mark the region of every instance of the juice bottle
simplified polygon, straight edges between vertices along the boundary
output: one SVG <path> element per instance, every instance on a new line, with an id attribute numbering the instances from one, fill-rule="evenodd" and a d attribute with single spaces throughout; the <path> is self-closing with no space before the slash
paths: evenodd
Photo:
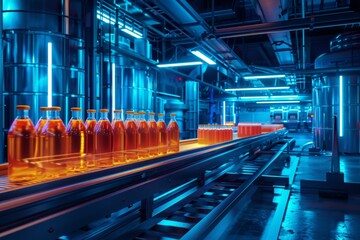
<path id="1" fill-rule="evenodd" d="M 204 126 L 203 135 L 204 141 L 202 142 L 206 145 L 210 144 L 209 143 L 209 130 L 210 132 L 209 124 L 205 125 Z"/>
<path id="2" fill-rule="evenodd" d="M 113 136 L 113 145 L 114 159 L 113 157 L 114 164 L 118 164 L 124 161 L 124 154 L 125 142 L 124 144 L 125 136 L 125 127 L 121 117 L 122 110 L 114 110 L 114 117 L 112 121 L 112 126 L 114 135 Z"/>
<path id="3" fill-rule="evenodd" d="M 95 164 L 98 167 L 108 167 L 113 165 L 112 158 L 111 158 L 113 135 L 113 130 L 110 122 L 108 118 L 108 109 L 100 109 L 100 117 L 95 127 L 95 151 L 97 155 L 96 157 Z"/>
<path id="4" fill-rule="evenodd" d="M 138 119 L 138 150 L 139 148 L 138 157 L 141 158 L 145 158 L 149 156 L 149 132 L 149 128 L 148 124 L 145 119 L 145 112 L 139 112 Z"/>
<path id="5" fill-rule="evenodd" d="M 72 116 L 68 123 L 66 130 L 68 137 L 69 149 L 69 153 L 79 155 L 79 157 L 75 158 L 68 162 L 67 169 L 68 167 L 68 171 L 79 171 L 84 170 L 86 166 L 84 160 L 81 156 L 85 153 L 86 145 L 86 129 L 85 125 L 82 120 L 81 115 L 81 108 L 75 107 L 71 108 Z"/>
<path id="6" fill-rule="evenodd" d="M 168 135 L 167 132 L 167 128 L 164 119 L 164 114 L 160 113 L 159 112 L 158 117 L 157 125 L 159 132 L 159 154 L 163 155 L 166 154 L 167 154 L 167 144 L 168 140 L 167 139 Z"/>
<path id="7" fill-rule="evenodd" d="M 200 125 L 199 124 L 197 132 L 198 140 L 198 144 L 203 144 L 204 140 L 203 142 L 203 135 L 202 137 L 203 131 L 203 127 L 204 126 Z"/>
<path id="8" fill-rule="evenodd" d="M 96 120 L 95 113 L 96 115 L 96 110 L 92 109 L 89 109 L 87 110 L 88 116 L 85 122 L 86 134 L 85 133 L 86 141 L 85 139 L 86 146 L 86 150 L 85 148 L 86 153 L 90 154 L 94 154 L 95 152 L 94 144 L 95 140 L 95 127 L 97 122 Z"/>
<path id="9" fill-rule="evenodd" d="M 66 131 L 66 127 L 60 117 L 60 107 L 48 107 L 48 120 L 45 124 L 41 132 L 40 137 L 40 146 L 44 149 L 43 154 L 48 157 L 41 161 L 41 165 L 44 171 L 44 178 L 50 178 L 59 177 L 65 175 L 67 168 L 64 157 L 62 160 L 60 155 L 68 154 L 68 143 Z M 60 156 L 53 157 L 58 154 Z"/>
<path id="10" fill-rule="evenodd" d="M 154 112 L 150 112 L 149 115 L 148 126 L 149 124 L 149 139 L 150 137 L 149 144 L 149 155 L 152 156 L 157 156 L 159 152 L 158 148 L 160 140 L 159 137 L 159 132 L 157 124 L 154 118 L 155 114 Z"/>
<path id="11" fill-rule="evenodd" d="M 171 119 L 169 123 L 167 128 L 168 136 L 168 152 L 172 153 L 179 152 L 180 144 L 180 131 L 178 125 L 176 121 L 176 114 L 170 114 Z"/>
<path id="12" fill-rule="evenodd" d="M 34 126 L 29 116 L 29 111 L 30 107 L 26 105 L 18 105 L 16 108 L 18 112 L 16 118 L 13 122 L 9 130 L 8 135 L 8 177 L 11 182 L 20 182 L 32 180 L 36 178 L 37 172 L 35 167 L 21 160 L 27 158 L 31 158 L 35 156 L 36 138 L 36 131 Z"/>
<path id="13" fill-rule="evenodd" d="M 132 111 L 127 111 L 126 113 L 127 115 L 125 123 L 125 154 L 126 160 L 136 160 L 137 158 L 137 136 L 138 138 L 137 126 L 134 120 L 133 116 L 134 112 Z"/>
<path id="14" fill-rule="evenodd" d="M 44 126 L 48 119 L 48 107 L 40 107 L 40 117 L 35 127 L 36 133 L 36 146 L 35 155 L 36 157 L 43 156 L 44 156 L 44 150 L 41 146 L 40 141 L 40 135 Z"/>

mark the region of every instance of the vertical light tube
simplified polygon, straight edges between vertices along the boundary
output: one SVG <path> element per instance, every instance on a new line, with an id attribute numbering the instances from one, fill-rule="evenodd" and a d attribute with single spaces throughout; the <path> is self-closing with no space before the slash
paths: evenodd
<path id="1" fill-rule="evenodd" d="M 47 97 L 48 107 L 51 107 L 52 105 L 52 42 L 48 42 L 48 64 L 47 68 L 48 78 L 48 95 Z"/>
<path id="2" fill-rule="evenodd" d="M 343 103 L 343 76 L 340 76 L 339 79 L 339 136 L 342 137 L 343 135 Z"/>
<path id="3" fill-rule="evenodd" d="M 226 121 L 226 103 L 227 102 L 223 101 L 223 125 L 225 125 Z"/>
<path id="4" fill-rule="evenodd" d="M 111 99 L 112 103 L 112 113 L 114 112 L 115 108 L 115 63 L 112 63 L 111 68 L 111 75 L 112 87 L 111 92 L 112 90 L 112 101 Z"/>
<path id="5" fill-rule="evenodd" d="M 236 119 L 235 106 L 235 102 L 233 102 L 232 110 L 233 112 L 233 121 L 235 125 L 236 123 Z"/>

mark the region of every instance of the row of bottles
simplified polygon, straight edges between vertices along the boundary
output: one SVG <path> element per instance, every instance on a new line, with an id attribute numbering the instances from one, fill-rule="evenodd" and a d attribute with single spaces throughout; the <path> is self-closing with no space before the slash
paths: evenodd
<path id="1" fill-rule="evenodd" d="M 8 135 L 8 174 L 10 181 L 17 182 L 32 180 L 41 173 L 37 173 L 39 167 L 52 177 L 61 176 L 64 169 L 68 172 L 80 172 L 92 167 L 108 167 L 118 163 L 170 153 L 179 152 L 179 138 L 180 134 L 175 114 L 171 114 L 171 120 L 167 127 L 164 121 L 164 114 L 158 114 L 158 122 L 154 119 L 155 113 L 149 113 L 149 121 L 145 121 L 145 112 L 139 112 L 139 117 L 134 120 L 134 112 L 128 110 L 125 124 L 121 118 L 121 110 L 115 110 L 112 122 L 108 121 L 108 109 L 100 109 L 100 117 L 97 122 L 95 115 L 97 111 L 92 109 L 87 110 L 88 116 L 84 124 L 81 118 L 81 108 L 71 108 L 72 117 L 66 127 L 60 117 L 60 107 L 40 107 L 41 116 L 35 127 L 29 117 L 29 105 L 17 105 L 18 116 L 11 125 Z M 23 159 L 33 160 L 36 164 L 28 164 Z M 67 158 L 66 164 L 59 160 Z"/>
<path id="2" fill-rule="evenodd" d="M 244 123 L 238 123 L 237 130 L 237 134 L 239 138 L 243 137 L 247 137 L 251 136 L 260 135 L 262 132 L 261 124 L 259 123 L 248 123 L 242 122 Z"/>
<path id="3" fill-rule="evenodd" d="M 275 131 L 280 130 L 284 128 L 284 125 L 282 124 L 265 124 L 261 125 L 262 129 L 262 133 L 274 132 Z"/>
<path id="4" fill-rule="evenodd" d="M 210 145 L 227 141 L 233 140 L 233 132 L 231 126 L 223 125 L 199 125 L 197 132 L 198 134 L 198 143 L 201 144 Z"/>

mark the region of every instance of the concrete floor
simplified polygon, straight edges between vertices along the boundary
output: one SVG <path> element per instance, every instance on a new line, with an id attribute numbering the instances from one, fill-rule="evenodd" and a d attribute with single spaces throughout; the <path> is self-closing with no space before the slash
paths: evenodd
<path id="1" fill-rule="evenodd" d="M 295 180 L 292 186 L 290 198 L 287 209 L 280 232 L 279 239 L 360 239 L 360 195 L 349 195 L 348 199 L 323 198 L 316 194 L 308 194 L 300 193 L 300 180 L 304 179 L 309 180 L 325 180 L 325 176 L 326 172 L 330 171 L 331 161 L 331 156 L 301 156 Z M 345 182 L 356 182 L 360 183 L 360 160 L 359 156 L 340 156 L 340 171 L 345 173 Z M 299 150 L 305 142 L 311 141 L 311 134 L 289 134 L 297 139 L 297 148 L 294 150 Z"/>

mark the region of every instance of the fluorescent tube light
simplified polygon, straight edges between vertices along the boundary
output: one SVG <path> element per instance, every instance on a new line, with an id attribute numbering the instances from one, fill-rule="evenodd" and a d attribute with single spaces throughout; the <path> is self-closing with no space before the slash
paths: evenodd
<path id="1" fill-rule="evenodd" d="M 288 101 L 265 101 L 255 102 L 258 104 L 279 104 L 284 103 L 282 104 L 287 103 L 297 103 L 301 102 L 297 100 L 291 101 L 292 100 Z"/>
<path id="2" fill-rule="evenodd" d="M 268 96 L 243 96 L 245 97 L 240 97 L 240 99 L 267 99 L 270 97 Z"/>
<path id="3" fill-rule="evenodd" d="M 298 98 L 298 95 L 279 95 L 277 96 L 270 96 L 270 98 Z"/>
<path id="4" fill-rule="evenodd" d="M 278 74 L 276 75 L 260 75 L 246 76 L 242 77 L 246 80 L 257 79 L 269 79 L 280 78 L 284 78 L 285 76 L 285 74 Z"/>
<path id="5" fill-rule="evenodd" d="M 122 31 L 138 39 L 142 38 L 142 34 L 136 31 L 137 32 L 133 31 L 132 31 L 126 28 L 121 28 L 121 32 Z"/>
<path id="6" fill-rule="evenodd" d="M 115 68 L 116 70 L 116 66 L 115 63 L 112 63 L 111 68 L 111 73 L 112 89 L 111 87 L 112 92 L 111 97 L 112 95 L 112 112 L 111 112 L 113 115 L 115 108 L 116 90 L 115 85 L 116 73 Z"/>
<path id="7" fill-rule="evenodd" d="M 190 66 L 199 65 L 203 64 L 202 62 L 198 61 L 194 62 L 187 62 L 175 63 L 163 64 L 159 64 L 156 66 L 160 68 L 175 67 Z"/>
<path id="8" fill-rule="evenodd" d="M 48 107 L 51 107 L 52 105 L 52 42 L 48 42 L 48 63 L 47 67 L 48 81 L 48 93 L 47 97 Z"/>
<path id="9" fill-rule="evenodd" d="M 343 76 L 339 76 L 339 136 L 342 137 L 343 137 Z"/>
<path id="10" fill-rule="evenodd" d="M 199 51 L 192 51 L 190 52 L 204 61 L 211 65 L 215 65 L 217 63 L 215 62 L 205 55 Z"/>
<path id="11" fill-rule="evenodd" d="M 265 90 L 277 90 L 288 89 L 291 87 L 287 86 L 283 86 L 285 87 L 268 87 L 252 88 L 239 88 L 225 89 L 225 91 L 248 91 Z"/>
<path id="12" fill-rule="evenodd" d="M 226 103 L 227 102 L 223 101 L 223 125 L 225 125 L 226 121 Z"/>

